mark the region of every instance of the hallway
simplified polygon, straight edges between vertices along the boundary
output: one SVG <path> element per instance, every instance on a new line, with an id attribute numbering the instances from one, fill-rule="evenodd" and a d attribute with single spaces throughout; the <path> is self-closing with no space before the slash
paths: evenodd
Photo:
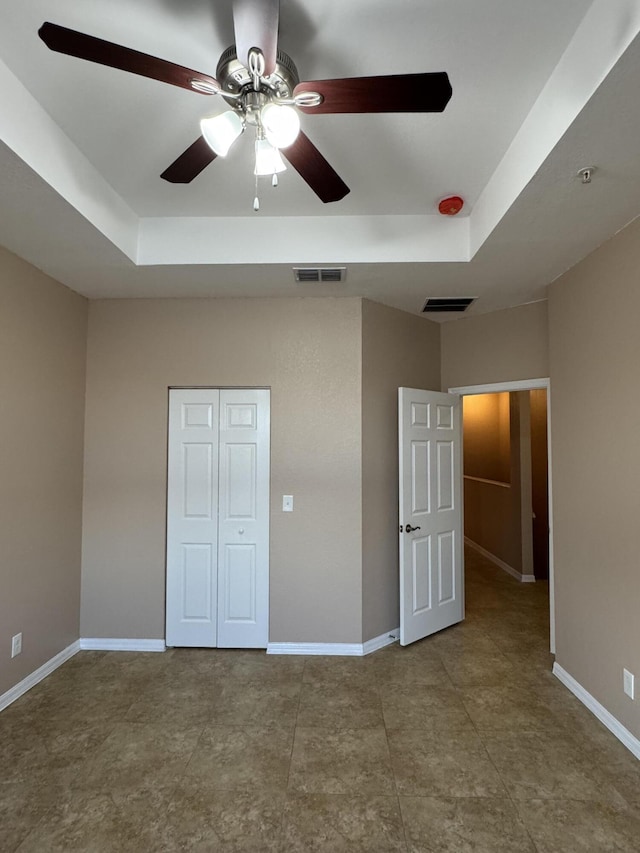
<path id="1" fill-rule="evenodd" d="M 234 853 L 277 851 L 460 853 L 596 853 L 637 850 L 640 833 L 640 763 L 549 673 L 547 584 L 521 584 L 471 550 L 466 551 L 467 621 L 410 647 L 391 646 L 365 658 L 272 656 L 250 651 L 174 650 L 161 654 L 81 652 L 0 715 L 0 851 L 26 853 L 65 851 L 198 851 Z"/>

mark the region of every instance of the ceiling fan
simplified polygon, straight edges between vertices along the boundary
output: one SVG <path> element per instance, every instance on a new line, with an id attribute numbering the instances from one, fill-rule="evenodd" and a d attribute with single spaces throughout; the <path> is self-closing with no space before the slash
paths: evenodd
<path id="1" fill-rule="evenodd" d="M 247 127 L 254 127 L 256 134 L 256 175 L 272 175 L 276 186 L 278 173 L 286 168 L 281 154 L 324 203 L 338 201 L 349 193 L 349 188 L 300 128 L 299 113 L 365 113 L 442 112 L 453 94 L 447 72 L 437 72 L 323 80 L 300 82 L 295 64 L 277 45 L 279 18 L 279 0 L 233 0 L 233 19 L 236 44 L 224 51 L 217 65 L 216 78 L 141 52 L 48 22 L 40 27 L 39 36 L 51 50 L 178 86 L 203 95 L 220 95 L 230 107 L 224 113 L 200 121 L 201 135 L 161 174 L 161 178 L 172 183 L 189 183 L 218 156 L 225 156 L 231 146 Z M 255 210 L 259 206 L 256 195 Z"/>

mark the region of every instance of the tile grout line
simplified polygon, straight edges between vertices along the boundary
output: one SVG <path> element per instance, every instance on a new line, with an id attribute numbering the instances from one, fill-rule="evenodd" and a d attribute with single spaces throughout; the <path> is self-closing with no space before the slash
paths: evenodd
<path id="1" fill-rule="evenodd" d="M 288 771 L 284 792 L 282 808 L 280 819 L 280 838 L 279 849 L 284 850 L 284 836 L 285 814 L 290 795 L 290 784 L 293 756 L 298 725 L 298 721 L 302 692 L 304 681 L 304 673 L 309 661 L 305 660 L 300 676 L 298 696 L 295 718 L 292 732 Z"/>
<path id="2" fill-rule="evenodd" d="M 471 723 L 484 752 L 490 764 L 494 769 L 503 786 L 508 799 L 512 806 L 516 817 L 532 846 L 532 850 L 538 853 L 538 848 L 533 839 L 522 817 L 517 803 L 514 799 L 504 778 L 491 756 L 484 741 L 482 734 L 475 721 L 469 713 L 465 702 L 461 692 L 463 685 L 454 685 L 457 693 L 460 694 L 460 700 Z M 483 630 L 482 632 L 494 643 L 489 633 Z"/>
<path id="3" fill-rule="evenodd" d="M 511 802 L 516 817 L 518 821 L 531 843 L 533 851 L 538 852 L 538 847 L 530 833 L 528 828 L 522 817 L 519 807 L 519 801 L 513 797 L 505 780 L 498 767 L 493 760 L 484 741 L 482 734 L 473 720 L 471 720 L 483 749 L 484 750 L 491 765 L 500 779 L 507 795 L 508 800 Z"/>
<path id="4" fill-rule="evenodd" d="M 375 682 L 376 688 L 380 702 L 380 708 L 382 716 L 382 720 L 385 733 L 385 739 L 389 760 L 389 766 L 392 776 L 398 810 L 399 815 L 402 827 L 402 832 L 406 851 L 409 852 L 409 845 L 403 812 L 400 800 L 400 794 L 398 790 L 397 778 L 394 770 L 389 741 L 389 731 L 384 713 L 382 697 L 380 691 L 379 677 L 375 676 Z"/>

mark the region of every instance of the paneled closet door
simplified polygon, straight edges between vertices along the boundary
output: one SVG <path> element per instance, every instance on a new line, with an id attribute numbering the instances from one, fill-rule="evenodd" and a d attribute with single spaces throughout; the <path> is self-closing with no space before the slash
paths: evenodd
<path id="1" fill-rule="evenodd" d="M 266 648 L 268 640 L 269 586 L 269 502 L 270 457 L 269 448 L 270 424 L 270 392 L 266 390 L 220 390 L 220 412 L 218 566 L 218 647 Z"/>
<path id="2" fill-rule="evenodd" d="M 170 391 L 169 422 L 167 524 L 166 645 L 174 646 L 216 647 L 217 641 L 218 466 L 219 456 L 219 389 L 177 389 Z"/>
<path id="3" fill-rule="evenodd" d="M 166 644 L 173 646 L 266 648 L 268 639 L 269 567 L 270 392 L 266 390 L 175 389 L 170 391 L 168 475 Z"/>

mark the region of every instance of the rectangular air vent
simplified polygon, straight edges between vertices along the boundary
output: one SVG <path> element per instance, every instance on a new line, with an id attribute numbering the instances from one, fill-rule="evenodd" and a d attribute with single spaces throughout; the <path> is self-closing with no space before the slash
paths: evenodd
<path id="1" fill-rule="evenodd" d="M 296 282 L 303 283 L 328 283 L 343 282 L 346 277 L 346 267 L 332 267 L 330 268 L 294 268 L 294 274 Z"/>
<path id="2" fill-rule="evenodd" d="M 477 297 L 433 297 L 427 299 L 422 310 L 423 313 L 440 312 L 464 312 L 468 307 Z"/>

